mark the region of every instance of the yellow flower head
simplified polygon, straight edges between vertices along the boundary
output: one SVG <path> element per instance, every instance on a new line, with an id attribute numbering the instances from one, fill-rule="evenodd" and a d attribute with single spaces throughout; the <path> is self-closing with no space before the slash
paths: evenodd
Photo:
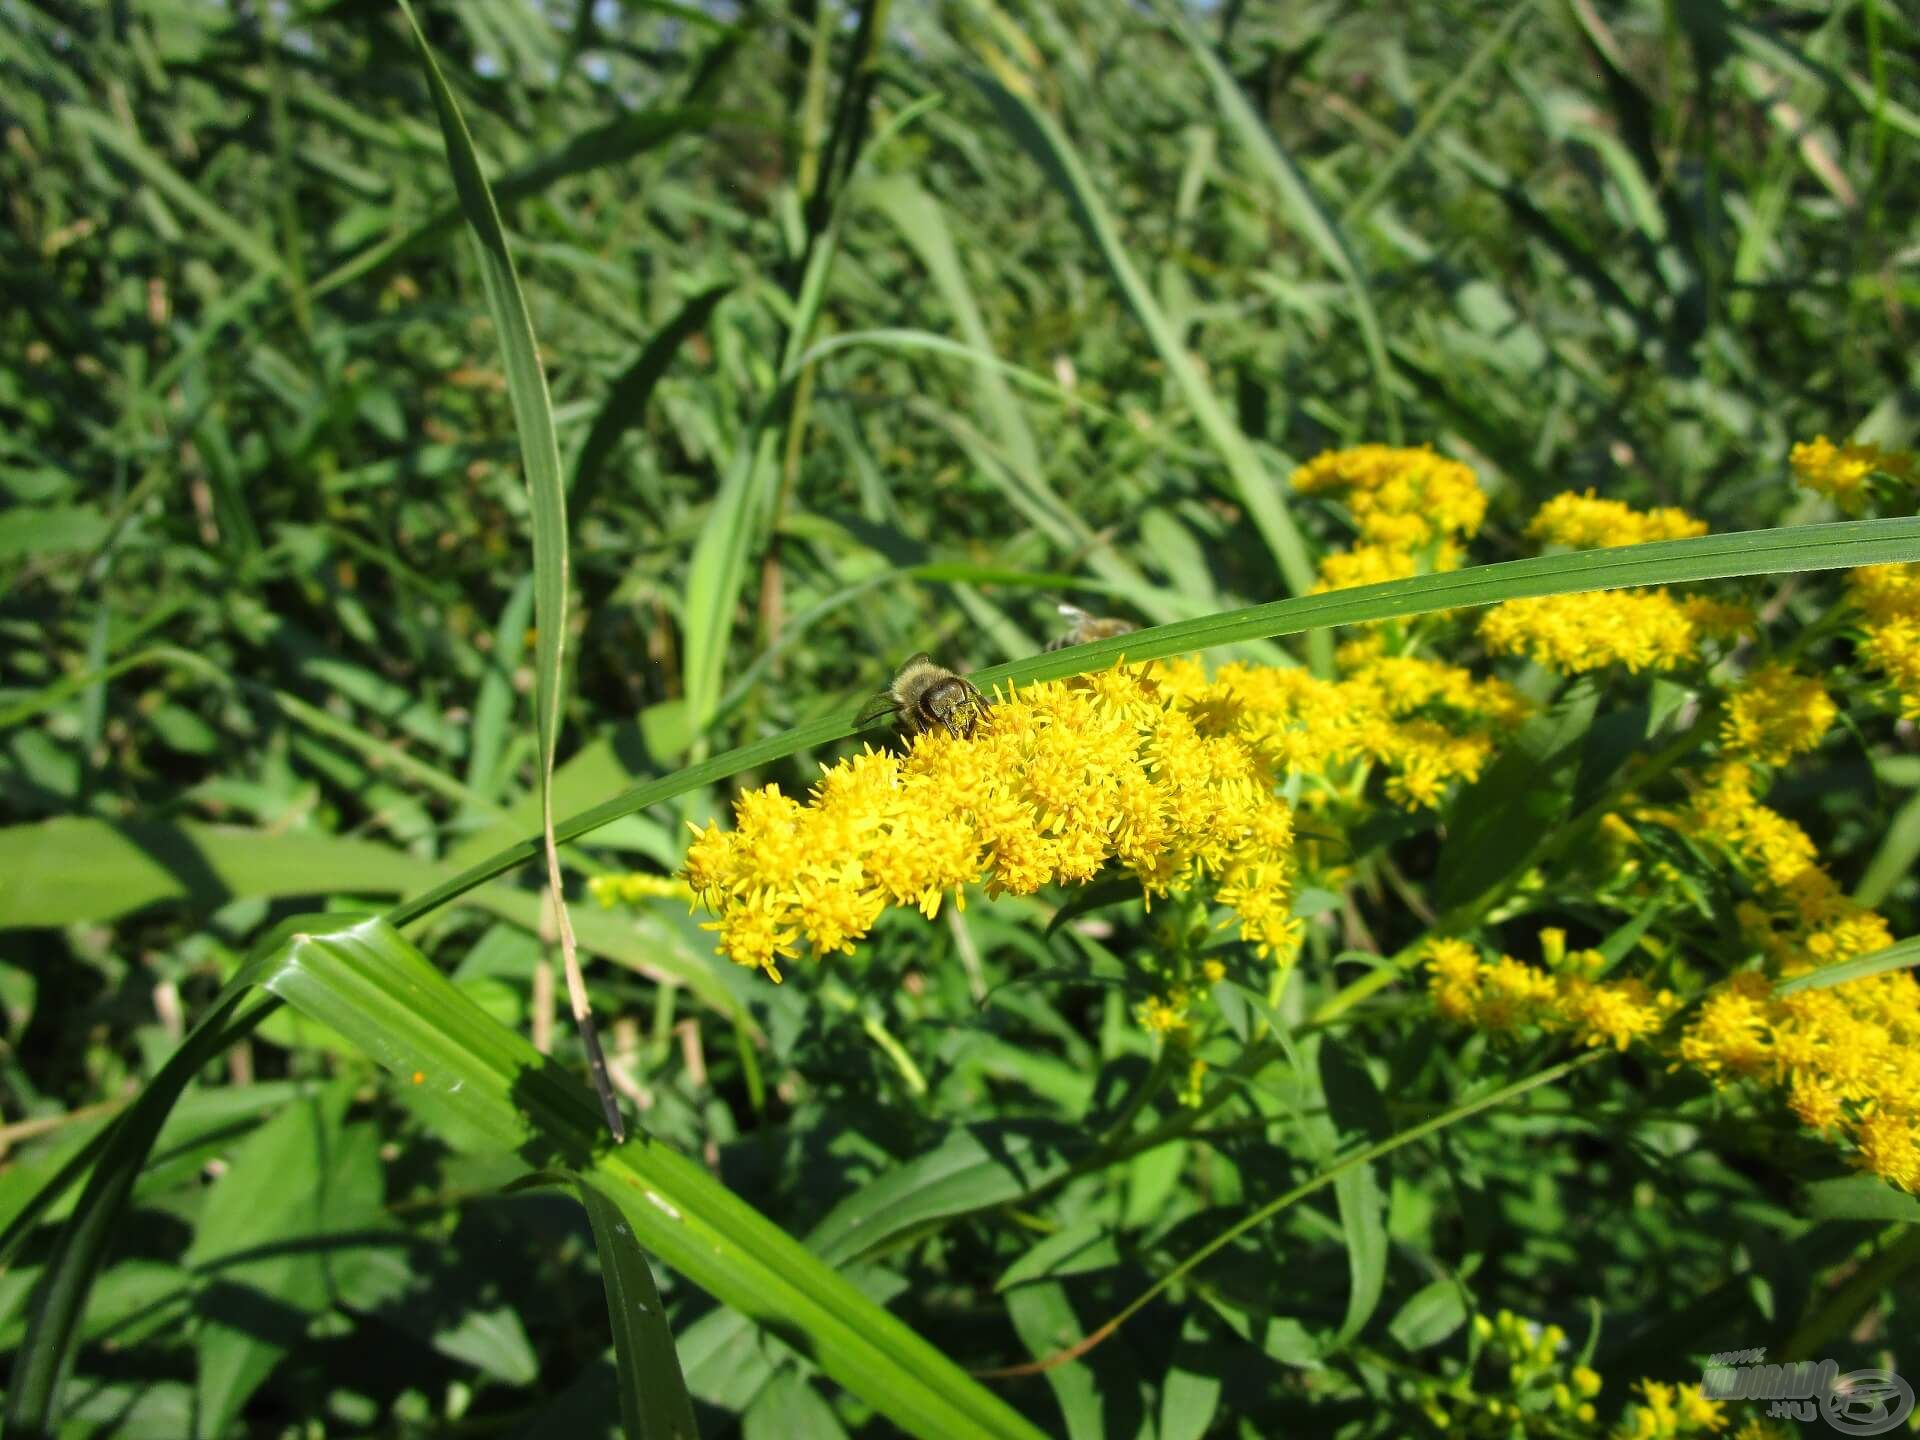
<path id="1" fill-rule="evenodd" d="M 1047 682 L 996 700 L 988 723 L 966 737 L 934 732 L 917 736 L 904 754 L 869 749 L 827 768 L 804 805 L 769 785 L 738 797 L 734 830 L 700 829 L 689 848 L 685 876 L 698 900 L 714 914 L 722 954 L 773 973 L 803 939 L 815 955 L 851 950 L 888 906 L 915 907 L 931 919 L 945 896 L 979 883 L 995 893 L 1029 894 L 1046 884 L 1083 884 L 1111 864 L 1134 874 L 1148 897 L 1202 883 L 1236 914 L 1242 933 L 1263 951 L 1289 950 L 1298 935 L 1291 909 L 1293 831 L 1290 808 L 1276 794 L 1277 773 L 1248 714 L 1211 683 L 1161 686 L 1153 667 L 1131 667 L 1069 682 Z"/>
<path id="2" fill-rule="evenodd" d="M 1572 675 L 1620 664 L 1630 671 L 1674 668 L 1695 657 L 1702 634 L 1683 603 L 1662 590 L 1610 590 L 1518 599 L 1495 605 L 1482 618 L 1479 629 L 1482 640 L 1494 654 L 1525 654 L 1540 664 Z"/>
<path id="3" fill-rule="evenodd" d="M 1811 441 L 1794 445 L 1788 458 L 1799 484 L 1830 496 L 1848 514 L 1863 513 L 1872 497 L 1868 479 L 1877 472 L 1908 483 L 1916 478 L 1915 456 L 1904 452 L 1886 451 L 1876 445 L 1850 442 L 1836 447 L 1824 434 Z"/>
<path id="4" fill-rule="evenodd" d="M 1897 695 L 1902 718 L 1920 721 L 1920 564 L 1868 566 L 1850 571 L 1847 578 L 1849 597 L 1863 614 L 1863 636 L 1858 650 L 1863 661 L 1884 674 Z"/>
<path id="5" fill-rule="evenodd" d="M 1729 752 L 1772 767 L 1786 763 L 1793 755 L 1814 749 L 1837 719 L 1838 708 L 1819 679 L 1797 674 L 1784 665 L 1772 663 L 1755 670 L 1729 700 L 1721 728 L 1721 741 Z"/>
<path id="6" fill-rule="evenodd" d="M 1456 568 L 1461 560 L 1454 541 L 1478 533 L 1487 502 L 1470 467 L 1425 449 L 1365 445 L 1323 453 L 1293 471 L 1292 486 L 1303 494 L 1325 494 L 1344 500 L 1363 541 L 1346 554 L 1329 556 L 1322 564 L 1319 590 L 1330 590 Z"/>
<path id="7" fill-rule="evenodd" d="M 1707 534 L 1708 525 L 1679 509 L 1670 507 L 1641 512 L 1619 501 L 1599 498 L 1590 489 L 1583 494 L 1565 493 L 1552 497 L 1537 510 L 1528 528 L 1528 535 L 1546 544 L 1556 544 L 1576 549 L 1622 546 L 1660 540 L 1686 538 Z"/>

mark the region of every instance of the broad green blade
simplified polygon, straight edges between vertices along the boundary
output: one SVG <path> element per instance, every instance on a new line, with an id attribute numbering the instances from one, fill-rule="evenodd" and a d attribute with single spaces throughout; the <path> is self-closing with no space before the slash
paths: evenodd
<path id="1" fill-rule="evenodd" d="M 629 1440 L 697 1440 L 698 1430 L 670 1328 L 646 1257 L 616 1197 L 603 1192 L 592 1179 L 582 1179 L 577 1191 L 587 1210 L 599 1255 L 612 1330 L 623 1420 Z"/>
<path id="2" fill-rule="evenodd" d="M 294 932 L 248 969 L 251 979 L 311 1017 L 335 1028 L 410 1087 L 511 1151 L 575 1173 L 617 1204 L 639 1245 L 727 1304 L 798 1343 L 828 1375 L 875 1407 L 908 1434 L 933 1437 L 1031 1436 L 1038 1433 L 949 1359 L 863 1295 L 833 1269 L 731 1193 L 702 1166 L 657 1141 L 642 1137 L 614 1150 L 606 1147 L 589 1092 L 520 1037 L 489 1018 L 392 928 L 377 919 L 342 928 L 336 916 L 327 932 Z"/>

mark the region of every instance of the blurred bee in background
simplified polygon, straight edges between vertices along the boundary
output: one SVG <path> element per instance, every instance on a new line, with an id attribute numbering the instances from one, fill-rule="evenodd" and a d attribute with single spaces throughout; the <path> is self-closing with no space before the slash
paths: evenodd
<path id="1" fill-rule="evenodd" d="M 977 725 L 986 721 L 990 704 L 976 687 L 963 677 L 934 663 L 924 652 L 905 661 L 888 687 L 862 709 L 855 723 L 857 729 L 886 714 L 895 714 L 906 733 L 918 735 L 939 726 L 956 739 L 970 737 Z"/>
<path id="2" fill-rule="evenodd" d="M 1045 653 L 1069 647 L 1111 638 L 1136 631 L 1137 627 L 1133 622 L 1118 618 L 1094 616 L 1074 605 L 1063 603 L 1058 606 L 1059 612 L 1073 623 L 1070 630 L 1052 640 L 1045 647 Z"/>

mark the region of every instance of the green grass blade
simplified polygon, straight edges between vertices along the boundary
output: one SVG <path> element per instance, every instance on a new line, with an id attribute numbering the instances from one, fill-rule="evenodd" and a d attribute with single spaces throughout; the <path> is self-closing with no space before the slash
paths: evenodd
<path id="1" fill-rule="evenodd" d="M 646 1255 L 618 1204 L 592 1179 L 582 1179 L 577 1189 L 590 1220 L 600 1259 L 612 1330 L 622 1415 L 628 1440 L 697 1440 L 698 1429 L 674 1342 Z"/>
<path id="2" fill-rule="evenodd" d="M 324 896 L 364 897 L 398 895 L 440 884 L 457 872 L 380 843 L 314 831 L 279 831 L 195 824 L 117 823 L 81 817 L 59 818 L 0 829 L 0 931 L 108 921 L 150 905 L 182 901 L 207 911 L 235 898 L 275 899 Z M 587 909 L 576 920 L 579 942 L 589 951 L 664 983 L 678 984 L 736 1024 L 752 1025 L 714 964 L 648 946 L 630 925 L 613 915 Z M 534 934 L 540 931 L 542 900 L 535 892 L 503 884 L 464 891 L 471 905 Z"/>
<path id="3" fill-rule="evenodd" d="M 1896 518 L 1744 532 L 1523 559 L 1279 601 L 1166 625 L 973 673 L 977 685 L 1054 679 L 1105 667 L 1122 658 L 1143 661 L 1233 643 L 1543 595 L 1627 587 L 1668 585 L 1744 576 L 1920 561 L 1920 518 Z M 569 841 L 641 808 L 853 733 L 857 706 L 729 751 L 639 787 L 555 824 L 560 841 Z M 537 838 L 509 846 L 445 883 L 386 912 L 389 922 L 403 926 L 540 853 Z"/>
<path id="4" fill-rule="evenodd" d="M 1418 121 L 1383 164 L 1375 169 L 1360 192 L 1341 210 L 1339 225 L 1350 228 L 1362 222 L 1382 197 L 1403 168 L 1417 156 L 1445 118 L 1533 10 L 1538 0 L 1517 0 L 1500 22 L 1475 48 L 1466 61 L 1423 110 Z"/>
<path id="5" fill-rule="evenodd" d="M 1920 793 L 1916 793 L 1904 803 L 1888 825 L 1878 848 L 1855 889 L 1853 897 L 1858 903 L 1872 907 L 1878 906 L 1898 882 L 1912 872 L 1916 859 L 1920 859 Z"/>
<path id="6" fill-rule="evenodd" d="M 62 111 L 63 122 L 104 147 L 137 172 L 170 202 L 191 215 L 209 232 L 261 272 L 286 280 L 286 267 L 268 237 L 245 225 L 191 184 L 139 139 L 99 112 L 75 106 Z"/>
<path id="7" fill-rule="evenodd" d="M 1338 222 L 1329 214 L 1292 158 L 1281 149 L 1265 121 L 1254 109 L 1242 88 L 1184 16 L 1176 14 L 1171 20 L 1207 76 L 1220 110 L 1274 193 L 1280 207 L 1323 260 L 1345 284 L 1375 380 L 1375 392 L 1390 443 L 1399 443 L 1400 427 L 1391 366 L 1365 274 Z"/>
<path id="8" fill-rule="evenodd" d="M 436 107 L 461 208 L 477 243 L 484 292 L 500 344 L 525 473 L 533 528 L 538 740 L 538 778 L 547 869 L 572 1012 L 585 1044 L 610 1130 L 620 1139 L 625 1130 L 589 1010 L 566 903 L 553 829 L 552 778 L 561 713 L 569 580 L 566 497 L 548 388 L 527 308 L 496 207 L 459 108 L 406 1 L 401 0 Z"/>
<path id="9" fill-rule="evenodd" d="M 973 350 L 991 356 L 993 350 L 990 335 L 938 201 L 909 175 L 892 175 L 871 182 L 866 193 L 871 202 L 894 225 L 924 265 L 948 310 L 952 313 L 966 344 Z M 980 364 L 975 368 L 979 379 L 979 405 L 1018 468 L 1033 475 L 1040 472 L 1040 450 L 997 364 Z"/>
<path id="10" fill-rule="evenodd" d="M 1778 985 L 1775 990 L 1775 995 L 1785 995 L 1843 984 L 1859 978 L 1920 965 L 1920 937 L 1912 937 L 1874 953 L 1853 958 L 1799 975 Z"/>
<path id="11" fill-rule="evenodd" d="M 1252 517 L 1292 594 L 1305 594 L 1314 585 L 1314 565 L 1303 538 L 1279 498 L 1280 478 L 1268 472 L 1207 382 L 1134 263 L 1086 169 L 1055 120 L 1028 100 L 983 75 L 974 78 L 1009 130 L 1066 197 L 1083 229 L 1094 242 L 1114 279 L 1207 438 L 1228 469 L 1237 498 Z"/>
<path id="12" fill-rule="evenodd" d="M 598 487 L 602 471 L 623 434 L 641 424 L 651 392 L 686 339 L 704 327 L 717 304 L 732 290 L 730 283 L 715 284 L 693 296 L 651 337 L 628 368 L 614 381 L 573 464 L 568 496 L 575 514 L 585 514 Z"/>
<path id="13" fill-rule="evenodd" d="M 250 987 L 236 980 L 210 1008 L 129 1109 L 115 1123 L 72 1216 L 61 1231 L 35 1291 L 24 1344 L 19 1349 L 7 1389 L 4 1431 L 13 1440 L 50 1440 L 91 1286 L 121 1230 L 120 1222 L 143 1165 L 175 1101 L 204 1066 L 250 1032 L 277 1005 L 256 1003 L 249 1008 Z"/>
<path id="14" fill-rule="evenodd" d="M 703 1166 L 644 1136 L 615 1150 L 604 1146 L 589 1093 L 517 1035 L 490 1019 L 387 924 L 375 919 L 344 928 L 335 916 L 326 931 L 293 932 L 250 973 L 264 988 L 359 1046 L 381 1066 L 509 1151 L 576 1171 L 619 1207 L 638 1244 L 715 1297 L 782 1335 L 794 1337 L 822 1370 L 910 1434 L 932 1437 L 1031 1437 L 1039 1433 L 913 1331 L 859 1293 L 847 1280 L 722 1186 Z"/>

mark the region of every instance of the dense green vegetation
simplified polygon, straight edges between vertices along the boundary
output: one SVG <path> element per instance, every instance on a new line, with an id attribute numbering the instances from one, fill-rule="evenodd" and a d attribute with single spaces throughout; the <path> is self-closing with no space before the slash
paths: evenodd
<path id="1" fill-rule="evenodd" d="M 1692 839 L 1658 840 L 1659 905 L 1590 871 L 1604 808 L 1714 736 L 1724 690 L 1765 654 L 1829 674 L 1842 722 L 1764 792 L 1894 937 L 1920 932 L 1916 731 L 1855 663 L 1837 567 L 1920 560 L 1920 521 L 1808 529 L 1841 516 L 1790 477 L 1789 446 L 1821 433 L 1911 448 L 1920 429 L 1912 313 L 1920 294 L 1920 29 L 1897 6 L 1489 5 L 753 4 L 421 5 L 442 103 L 404 15 L 380 3 L 0 5 L 0 937 L 0 1331 L 8 1436 L 531 1436 L 860 1434 L 1141 1436 L 1611 1432 L 1641 1380 L 1694 1381 L 1708 1351 L 1911 1365 L 1920 1205 L 1780 1110 L 1643 1054 L 1448 1023 L 1411 970 L 1441 932 L 1515 950 L 1553 926 L 1691 997 L 1743 962 L 1740 881 Z M 1336 625 L 1584 587 L 1732 578 L 1699 592 L 1756 606 L 1763 628 L 1694 668 L 1576 681 L 1480 650 L 1470 624 L 1413 633 L 1560 719 L 1437 806 L 1298 822 L 1325 849 L 1291 898 L 1306 946 L 1278 971 L 1193 894 L 1145 907 L 1132 880 L 886 912 L 850 955 L 785 960 L 782 985 L 726 960 L 671 886 L 697 826 L 769 781 L 803 798 L 871 695 L 910 653 L 1025 683 L 1159 655 L 1329 667 Z M 1428 444 L 1471 465 L 1489 501 L 1471 563 L 1533 557 L 1530 517 L 1567 490 L 1686 510 L 1712 528 L 1618 571 L 1580 553 L 1282 607 L 1353 534 L 1350 509 L 1287 478 L 1325 449 Z M 590 1097 L 538 846 L 548 752 L 573 928 L 634 1141 L 615 1150 Z M 1205 958 L 1220 965 L 1202 1083 L 1137 1009 Z M 1165 629 L 1039 660 L 1065 601 Z M 1161 1280 L 1171 1282 L 1100 1344 L 1039 1374 L 1004 1374 L 1087 1338 Z M 510 239 L 490 248 L 475 153 Z M 1505 843 L 1564 820 L 1567 853 Z"/>

